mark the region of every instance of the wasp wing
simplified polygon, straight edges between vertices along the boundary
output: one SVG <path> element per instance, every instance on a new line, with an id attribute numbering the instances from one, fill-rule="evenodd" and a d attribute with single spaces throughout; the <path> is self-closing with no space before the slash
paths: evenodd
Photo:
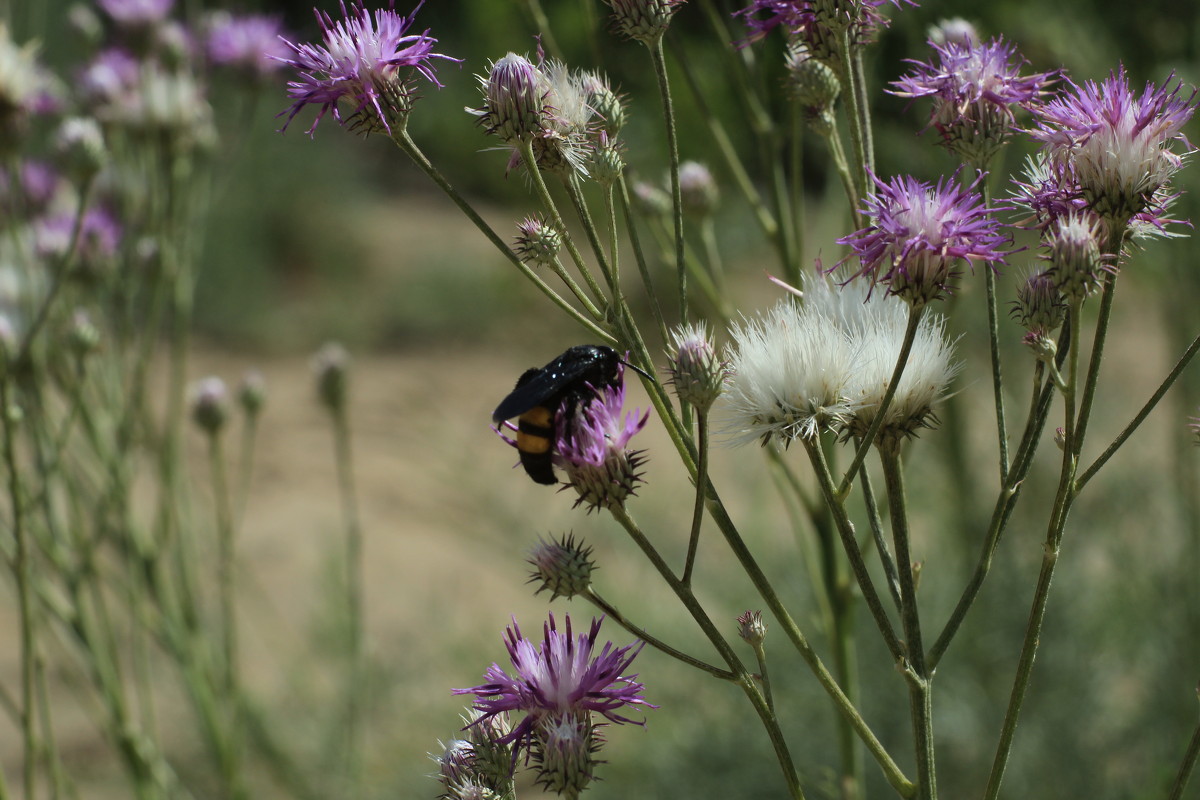
<path id="1" fill-rule="evenodd" d="M 576 381 L 596 369 L 598 362 L 604 355 L 600 348 L 589 346 L 578 346 L 569 349 L 544 367 L 527 370 L 518 381 L 513 391 L 498 405 L 493 413 L 493 422 L 498 423 L 520 415 L 538 406 L 547 404 L 559 395 L 573 386 Z"/>

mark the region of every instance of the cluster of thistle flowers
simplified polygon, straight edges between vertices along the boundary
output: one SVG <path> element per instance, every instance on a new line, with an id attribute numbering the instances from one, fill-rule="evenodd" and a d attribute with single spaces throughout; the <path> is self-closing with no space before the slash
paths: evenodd
<path id="1" fill-rule="evenodd" d="M 496 663 L 484 673 L 485 684 L 455 691 L 455 695 L 475 695 L 476 701 L 464 719 L 466 738 L 452 740 L 436 757 L 445 798 L 511 797 L 516 764 L 528 765 L 536 774 L 536 781 L 549 791 L 575 798 L 593 780 L 597 752 L 603 743 L 602 730 L 607 723 L 640 723 L 622 713 L 625 708 L 655 708 L 642 697 L 643 685 L 626 672 L 643 645 L 616 647 L 609 641 L 598 647 L 601 620 L 593 619 L 586 633 L 575 634 L 568 615 L 561 630 L 551 614 L 539 642 L 524 637 L 515 621 L 506 631 L 505 642 L 512 665 L 512 675 Z"/>
<path id="2" fill-rule="evenodd" d="M 146 268 L 154 264 L 159 244 L 140 235 L 137 218 L 121 219 L 118 208 L 135 215 L 145 202 L 145 184 L 121 173 L 110 153 L 169 141 L 176 152 L 203 150 L 214 146 L 216 134 L 206 82 L 221 72 L 248 86 L 259 84 L 283 66 L 270 55 L 285 52 L 277 18 L 213 13 L 192 28 L 171 17 L 173 0 L 98 0 L 95 6 L 77 5 L 69 17 L 86 59 L 57 76 L 40 62 L 35 45 L 14 43 L 6 27 L 0 30 L 0 154 L 12 167 L 0 184 L 0 199 L 5 211 L 2 223 L 14 234 L 5 237 L 2 309 L 6 327 L 20 337 L 58 271 L 69 269 L 71 276 L 102 283 L 124 256 Z M 24 255 L 32 253 L 36 262 L 31 267 Z"/>

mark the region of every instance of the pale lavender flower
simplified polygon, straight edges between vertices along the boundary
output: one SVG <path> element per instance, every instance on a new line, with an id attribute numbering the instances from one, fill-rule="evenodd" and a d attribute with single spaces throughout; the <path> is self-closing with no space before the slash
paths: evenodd
<path id="1" fill-rule="evenodd" d="M 97 0 L 99 6 L 118 24 L 130 27 L 141 27 L 153 25 L 165 20 L 174 4 L 174 0 Z"/>
<path id="2" fill-rule="evenodd" d="M 598 389 L 588 401 L 556 415 L 555 426 L 554 461 L 566 471 L 568 483 L 580 494 L 576 504 L 586 504 L 590 510 L 622 505 L 627 497 L 633 494 L 641 480 L 639 469 L 643 462 L 641 451 L 627 450 L 630 440 L 648 423 L 649 411 L 639 417 L 637 409 L 623 416 L 624 388 L 621 367 L 615 384 Z"/>
<path id="3" fill-rule="evenodd" d="M 534 745 L 539 726 L 568 719 L 590 718 L 593 713 L 612 723 L 641 723 L 624 715 L 624 709 L 635 707 L 656 708 L 643 698 L 644 685 L 636 681 L 637 676 L 624 674 L 643 647 L 641 642 L 618 648 L 609 642 L 596 649 L 602 619 L 593 619 L 588 634 L 573 635 L 570 618 L 566 616 L 564 630 L 560 631 L 552 614 L 543 629 L 543 640 L 539 644 L 523 637 L 515 620 L 506 631 L 506 645 L 513 668 L 511 675 L 495 663 L 484 672 L 485 683 L 471 688 L 453 690 L 456 695 L 475 694 L 474 708 L 482 714 L 474 725 L 507 713 L 524 713 L 525 717 L 499 741 L 514 744 L 514 760 L 521 749 L 528 751 Z"/>
<path id="4" fill-rule="evenodd" d="M 206 49 L 210 61 L 215 65 L 232 68 L 257 78 L 261 78 L 281 69 L 290 51 L 281 39 L 282 25 L 279 16 L 254 14 L 237 16 L 224 12 L 215 12 L 209 18 L 207 26 Z"/>
<path id="5" fill-rule="evenodd" d="M 75 248 L 75 258 L 82 269 L 95 271 L 110 263 L 116 253 L 121 237 L 121 227 L 112 214 L 102 207 L 94 206 L 85 212 L 79 226 L 78 239 Z M 67 256 L 70 250 L 76 223 L 75 213 L 61 212 L 39 219 L 34 226 L 35 249 L 41 258 L 61 259 Z"/>
<path id="6" fill-rule="evenodd" d="M 189 390 L 189 403 L 193 421 L 206 435 L 213 436 L 220 432 L 228 418 L 229 408 L 228 392 L 224 381 L 218 377 L 210 376 L 193 383 Z"/>
<path id="7" fill-rule="evenodd" d="M 128 93 L 134 91 L 138 83 L 140 67 L 137 58 L 123 48 L 113 47 L 100 52 L 77 74 L 76 85 L 82 98 L 87 104 L 98 105 L 113 103 Z"/>
<path id="8" fill-rule="evenodd" d="M 890 294 L 898 295 L 915 306 L 920 306 L 949 292 L 963 260 L 972 265 L 977 261 L 993 265 L 1003 261 L 1008 253 L 1000 248 L 1008 241 L 998 230 L 999 224 L 976 189 L 980 178 L 965 188 L 952 179 L 941 178 L 936 186 L 903 175 L 887 183 L 872 175 L 877 190 L 865 200 L 863 210 L 870 218 L 870 225 L 837 241 L 852 247 L 861 264 L 859 275 L 868 276 L 873 283 L 888 283 Z"/>
<path id="9" fill-rule="evenodd" d="M 961 17 L 956 17 L 942 20 L 930 27 L 928 35 L 930 42 L 937 45 L 956 44 L 963 46 L 970 46 L 980 41 L 979 35 L 974 25 Z"/>
<path id="10" fill-rule="evenodd" d="M 285 129 L 300 110 L 309 105 L 319 106 L 319 112 L 308 132 L 312 134 L 325 114 L 331 112 L 340 124 L 355 123 L 369 130 L 379 128 L 391 134 L 393 124 L 399 123 L 411 108 L 415 95 L 412 77 L 416 73 L 440 88 L 432 59 L 459 60 L 432 51 L 437 41 L 425 31 L 420 34 L 406 34 L 421 4 L 407 17 L 396 14 L 393 0 L 388 8 L 376 10 L 374 16 L 361 4 L 353 2 L 348 8 L 343 1 L 341 7 L 343 19 L 336 21 L 326 12 L 315 11 L 322 33 L 321 44 L 297 44 L 283 40 L 293 55 L 280 60 L 297 71 L 298 79 L 288 83 L 289 96 L 295 101 L 286 112 Z M 354 109 L 344 118 L 337 104 L 346 99 Z"/>
<path id="11" fill-rule="evenodd" d="M 1019 71 L 1024 61 L 1017 53 L 1014 45 L 998 38 L 986 43 L 930 42 L 936 57 L 928 63 L 909 59 L 914 71 L 894 82 L 890 93 L 907 98 L 932 97 L 933 103 L 930 124 L 941 135 L 943 144 L 968 162 L 980 166 L 984 166 L 1007 140 L 1013 128 L 1016 108 L 1033 109 L 1057 77 L 1054 72 L 1020 76 Z"/>
<path id="12" fill-rule="evenodd" d="M 1058 184 L 1074 188 L 1094 213 L 1120 228 L 1140 214 L 1145 222 L 1166 221 L 1161 214 L 1171 195 L 1168 182 L 1194 149 L 1181 132 L 1195 111 L 1196 91 L 1186 98 L 1181 95 L 1182 81 L 1172 85 L 1173 75 L 1158 86 L 1147 83 L 1140 96 L 1132 92 L 1123 67 L 1098 84 L 1089 80 L 1080 85 L 1068 81 L 1069 91 L 1049 101 L 1037 111 L 1036 127 L 1028 132 L 1041 142 L 1051 168 L 1059 171 Z"/>

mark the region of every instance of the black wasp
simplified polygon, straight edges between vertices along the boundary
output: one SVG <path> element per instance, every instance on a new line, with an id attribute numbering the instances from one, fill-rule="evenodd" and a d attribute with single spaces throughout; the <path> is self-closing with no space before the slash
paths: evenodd
<path id="1" fill-rule="evenodd" d="M 552 485 L 557 482 L 553 469 L 552 458 L 557 416 L 563 413 L 571 414 L 580 404 L 605 388 L 618 385 L 621 379 L 623 361 L 614 349 L 601 345 L 578 345 L 570 348 L 542 368 L 531 368 L 522 374 L 512 392 L 497 406 L 492 416 L 494 423 L 499 424 L 514 417 L 519 417 L 516 441 L 521 463 L 530 478 L 540 484 Z"/>

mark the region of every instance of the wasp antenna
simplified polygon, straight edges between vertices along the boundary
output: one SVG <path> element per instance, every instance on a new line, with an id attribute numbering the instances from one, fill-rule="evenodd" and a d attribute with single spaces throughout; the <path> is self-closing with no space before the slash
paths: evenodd
<path id="1" fill-rule="evenodd" d="M 653 381 L 653 376 L 644 370 L 628 361 L 623 359 L 619 359 L 620 363 L 632 369 L 646 378 Z"/>

